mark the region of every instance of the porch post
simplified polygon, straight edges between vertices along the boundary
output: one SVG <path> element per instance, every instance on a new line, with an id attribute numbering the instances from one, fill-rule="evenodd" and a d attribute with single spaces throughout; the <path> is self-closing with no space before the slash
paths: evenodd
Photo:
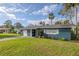
<path id="1" fill-rule="evenodd" d="M 7 29 L 5 29 L 5 33 L 7 33 Z"/>
<path id="2" fill-rule="evenodd" d="M 36 30 L 36 37 L 38 37 L 38 30 Z"/>
<path id="3" fill-rule="evenodd" d="M 32 38 L 32 29 L 30 29 L 30 35 Z"/>

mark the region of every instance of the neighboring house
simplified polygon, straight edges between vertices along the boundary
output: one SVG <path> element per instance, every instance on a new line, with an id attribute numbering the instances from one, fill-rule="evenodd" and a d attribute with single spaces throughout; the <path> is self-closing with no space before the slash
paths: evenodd
<path id="1" fill-rule="evenodd" d="M 27 26 L 27 27 L 22 29 L 23 35 L 25 36 L 36 37 L 41 36 L 46 37 L 59 39 L 63 38 L 69 40 L 71 39 L 71 34 L 72 30 L 71 32 L 73 26 L 71 25 L 48 25 L 44 26 Z"/>
<path id="2" fill-rule="evenodd" d="M 5 28 L 4 26 L 0 26 L 0 33 L 6 33 L 10 32 L 10 28 Z"/>

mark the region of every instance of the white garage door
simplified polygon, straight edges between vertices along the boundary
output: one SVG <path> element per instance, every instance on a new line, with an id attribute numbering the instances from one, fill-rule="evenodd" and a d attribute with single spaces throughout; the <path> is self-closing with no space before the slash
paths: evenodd
<path id="1" fill-rule="evenodd" d="M 24 30 L 23 33 L 24 36 L 27 36 L 27 30 Z"/>

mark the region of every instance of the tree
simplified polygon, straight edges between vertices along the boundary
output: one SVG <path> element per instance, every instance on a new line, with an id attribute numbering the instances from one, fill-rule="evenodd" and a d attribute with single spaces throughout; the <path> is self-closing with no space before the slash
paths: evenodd
<path id="1" fill-rule="evenodd" d="M 48 17 L 51 21 L 51 25 L 52 25 L 52 21 L 54 18 L 55 17 L 53 13 L 49 13 L 48 16 Z"/>
<path id="2" fill-rule="evenodd" d="M 17 35 L 20 31 L 20 28 L 23 28 L 22 24 L 19 22 L 17 22 L 14 24 L 15 30 L 17 33 Z"/>
<path id="3" fill-rule="evenodd" d="M 63 21 L 58 21 L 54 23 L 57 25 L 69 25 L 70 24 L 69 20 L 65 20 Z"/>
<path id="4" fill-rule="evenodd" d="M 64 22 L 64 25 L 69 25 L 70 24 L 69 20 L 64 20 L 63 24 Z"/>
<path id="5" fill-rule="evenodd" d="M 45 26 L 45 22 L 44 21 L 40 21 L 39 24 L 43 26 Z"/>
<path id="6" fill-rule="evenodd" d="M 63 23 L 60 21 L 55 22 L 56 25 L 59 25 Z"/>
<path id="7" fill-rule="evenodd" d="M 9 28 L 10 28 L 10 32 L 14 31 L 13 30 L 12 21 L 10 20 L 6 20 L 4 23 L 4 27 Z"/>
<path id="8" fill-rule="evenodd" d="M 77 33 L 77 6 L 78 6 L 78 3 L 67 3 L 67 4 L 63 4 L 64 8 L 61 11 L 60 13 L 64 15 L 70 15 L 70 20 L 72 20 L 72 17 L 75 16 L 75 20 L 76 20 L 76 38 L 78 37 L 78 33 Z M 73 9 L 74 9 L 74 10 Z M 73 11 L 72 11 L 73 10 Z"/>
<path id="9" fill-rule="evenodd" d="M 20 22 L 16 22 L 14 25 L 16 29 L 17 28 L 18 29 L 23 28 L 22 24 Z"/>
<path id="10" fill-rule="evenodd" d="M 11 28 L 12 26 L 12 21 L 10 20 L 8 20 L 4 22 L 4 26 L 7 28 Z"/>
<path id="11" fill-rule="evenodd" d="M 79 27 L 79 22 L 77 24 Z"/>
<path id="12" fill-rule="evenodd" d="M 79 37 L 79 21 L 77 25 L 78 25 L 78 39 Z"/>

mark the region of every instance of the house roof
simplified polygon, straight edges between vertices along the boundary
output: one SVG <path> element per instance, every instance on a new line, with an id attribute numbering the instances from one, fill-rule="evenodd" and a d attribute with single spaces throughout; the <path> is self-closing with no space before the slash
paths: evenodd
<path id="1" fill-rule="evenodd" d="M 47 28 L 72 28 L 74 26 L 72 25 L 47 25 L 43 26 L 28 26 L 25 28 L 22 29 L 36 29 Z"/>
<path id="2" fill-rule="evenodd" d="M 3 24 L 1 27 L 0 25 L 0 30 L 9 30 L 11 28 L 6 28 Z"/>
<path id="3" fill-rule="evenodd" d="M 0 30 L 9 30 L 11 28 L 0 28 Z"/>

